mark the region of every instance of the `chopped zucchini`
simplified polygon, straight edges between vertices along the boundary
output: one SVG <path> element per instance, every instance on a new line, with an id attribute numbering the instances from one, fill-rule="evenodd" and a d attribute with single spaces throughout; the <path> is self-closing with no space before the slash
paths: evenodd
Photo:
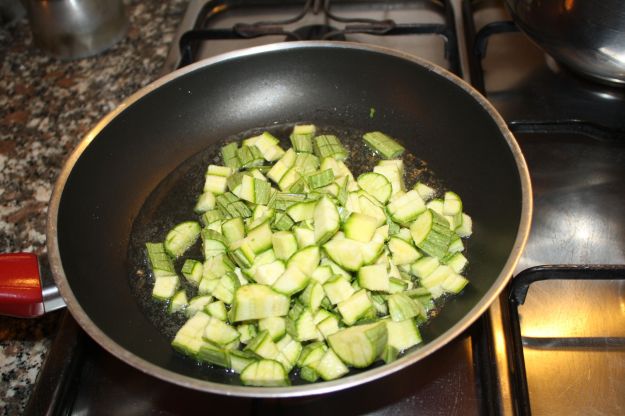
<path id="1" fill-rule="evenodd" d="M 329 336 L 328 341 L 330 347 L 344 363 L 359 368 L 363 368 L 372 364 L 381 354 L 387 344 L 388 336 L 387 325 L 382 321 L 363 325 L 358 325 L 343 329 Z"/>
<path id="2" fill-rule="evenodd" d="M 288 297 L 274 291 L 268 286 L 257 284 L 248 284 L 237 289 L 234 296 L 232 307 L 229 313 L 230 320 L 234 322 L 278 316 L 284 316 L 288 313 L 289 307 L 289 299 Z"/>
<path id="3" fill-rule="evenodd" d="M 261 359 L 248 365 L 241 373 L 241 380 L 244 385 L 274 387 L 283 386 L 287 386 L 290 384 L 287 373 L 282 365 L 277 361 L 265 359 Z"/>
<path id="4" fill-rule="evenodd" d="M 348 217 L 343 226 L 344 233 L 347 238 L 362 242 L 367 243 L 371 240 L 378 226 L 378 222 L 375 218 L 365 214 L 355 212 Z"/>
<path id="5" fill-rule="evenodd" d="M 405 148 L 396 141 L 384 133 L 377 131 L 366 133 L 363 136 L 364 141 L 375 151 L 386 159 L 392 159 L 400 156 L 404 152 Z"/>
<path id="6" fill-rule="evenodd" d="M 373 172 L 368 172 L 359 176 L 357 182 L 360 187 L 379 201 L 380 203 L 385 204 L 391 196 L 392 192 L 392 188 L 391 184 L 385 176 L 381 174 Z"/>
<path id="7" fill-rule="evenodd" d="M 344 161 L 349 152 L 337 136 L 319 133 L 313 124 L 294 125 L 290 138 L 293 148 L 281 149 L 280 140 L 268 131 L 222 147 L 223 166 L 208 165 L 201 193 L 192 208 L 200 220 L 181 222 L 172 228 L 161 243 L 146 243 L 149 265 L 154 278 L 153 297 L 167 301 L 168 312 L 184 311 L 188 319 L 175 336 L 172 347 L 198 360 L 238 372 L 244 385 L 283 386 L 290 384 L 289 373 L 296 365 L 303 380 L 332 380 L 349 373 L 349 367 L 365 368 L 377 360 L 392 362 L 404 351 L 422 341 L 418 325 L 426 321 L 439 295 L 462 292 L 470 280 L 462 275 L 468 264 L 463 239 L 472 234 L 472 220 L 464 211 L 460 196 L 450 191 L 437 190 L 419 181 L 408 191 L 404 182 L 403 146 L 382 132 L 365 133 L 363 141 L 382 157 L 372 171 L 362 173 L 356 180 Z M 200 238 L 202 259 L 178 258 L 191 252 L 197 256 L 194 246 Z M 177 273 L 179 265 L 185 287 L 196 296 L 188 300 Z"/>

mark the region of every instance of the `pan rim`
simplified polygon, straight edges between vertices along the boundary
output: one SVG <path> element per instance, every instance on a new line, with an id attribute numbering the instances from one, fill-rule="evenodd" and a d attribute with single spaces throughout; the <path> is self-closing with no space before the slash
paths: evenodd
<path id="1" fill-rule="evenodd" d="M 54 280 L 71 314 L 81 327 L 104 349 L 131 366 L 154 377 L 191 389 L 229 396 L 256 398 L 283 398 L 309 396 L 339 391 L 385 377 L 425 358 L 455 339 L 487 311 L 503 289 L 506 283 L 510 279 L 528 239 L 533 209 L 533 198 L 528 168 L 518 143 L 501 116 L 489 101 L 464 80 L 447 70 L 421 58 L 388 48 L 343 41 L 299 41 L 277 43 L 238 50 L 206 59 L 179 69 L 164 76 L 147 85 L 122 101 L 119 106 L 102 118 L 83 138 L 65 162 L 54 186 L 49 205 L 47 224 L 47 251 Z M 58 242 L 57 225 L 61 197 L 67 181 L 76 163 L 90 144 L 105 127 L 128 107 L 162 85 L 201 68 L 234 59 L 263 53 L 305 48 L 325 48 L 357 50 L 394 56 L 409 61 L 437 74 L 463 89 L 484 109 L 495 123 L 509 146 L 519 174 L 522 198 L 521 216 L 514 244 L 505 264 L 490 288 L 467 314 L 446 331 L 424 346 L 391 363 L 382 365 L 362 372 L 332 381 L 285 387 L 256 387 L 222 384 L 183 375 L 166 369 L 150 362 L 129 351 L 112 339 L 94 323 L 82 307 L 72 291 L 63 268 Z"/>

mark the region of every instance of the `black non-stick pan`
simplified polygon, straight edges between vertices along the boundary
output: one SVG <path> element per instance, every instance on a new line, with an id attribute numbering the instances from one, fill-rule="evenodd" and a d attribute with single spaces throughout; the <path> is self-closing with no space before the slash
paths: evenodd
<path id="1" fill-rule="evenodd" d="M 384 49 L 346 43 L 294 42 L 244 50 L 209 59 L 175 72 L 139 91 L 101 122 L 84 139 L 65 166 L 56 185 L 49 209 L 48 243 L 49 257 L 55 280 L 73 316 L 91 337 L 120 359 L 156 377 L 196 389 L 230 395 L 265 397 L 299 396 L 333 391 L 373 380 L 399 370 L 427 356 L 457 336 L 487 309 L 509 278 L 528 236 L 531 213 L 531 192 L 527 168 L 516 142 L 493 107 L 469 86 L 446 71 L 414 57 Z M 276 388 L 242 387 L 238 377 L 219 368 L 199 365 L 172 350 L 170 341 L 143 302 L 136 284 L 137 260 L 132 256 L 132 237 L 138 226 L 144 233 L 163 237 L 167 230 L 159 228 L 155 213 L 166 212 L 164 207 L 177 204 L 179 212 L 171 214 L 171 220 L 181 212 L 193 213 L 185 198 L 176 194 L 195 178 L 194 168 L 209 161 L 224 140 L 240 133 L 291 125 L 303 121 L 346 131 L 380 130 L 402 141 L 446 187 L 463 196 L 464 207 L 474 220 L 474 232 L 468 247 L 470 285 L 458 296 L 450 300 L 435 318 L 422 329 L 425 341 L 395 362 L 354 373 L 335 381 Z M 153 228 L 146 226 L 145 218 L 154 218 Z"/>

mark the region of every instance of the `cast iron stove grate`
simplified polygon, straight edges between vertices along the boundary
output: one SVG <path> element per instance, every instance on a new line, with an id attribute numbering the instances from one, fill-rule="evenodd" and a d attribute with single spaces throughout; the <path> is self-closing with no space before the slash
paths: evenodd
<path id="1" fill-rule="evenodd" d="M 183 33 L 179 41 L 180 57 L 176 67 L 183 67 L 201 58 L 199 50 L 202 43 L 276 36 L 282 41 L 305 40 L 353 40 L 352 35 L 386 36 L 393 37 L 416 35 L 433 35 L 443 38 L 444 57 L 449 61 L 449 69 L 456 74 L 460 74 L 460 62 L 453 10 L 450 0 L 385 1 L 321 0 L 292 1 L 272 0 L 239 1 L 235 0 L 208 1 L 200 10 L 192 28 Z M 374 19 L 366 17 L 354 17 L 348 13 L 350 9 L 360 11 L 365 10 L 388 9 L 401 10 L 406 7 L 414 7 L 415 3 L 441 16 L 441 22 L 398 22 L 389 18 Z M 229 26 L 219 26 L 219 19 L 227 14 L 249 11 L 251 15 L 258 10 L 286 9 L 291 10 L 292 14 L 285 18 L 256 21 L 249 23 L 235 23 Z M 314 23 L 308 24 L 307 20 L 313 19 Z"/>

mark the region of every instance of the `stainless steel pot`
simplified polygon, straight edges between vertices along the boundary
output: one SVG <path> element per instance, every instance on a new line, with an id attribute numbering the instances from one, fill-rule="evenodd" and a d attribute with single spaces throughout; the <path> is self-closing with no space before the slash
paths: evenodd
<path id="1" fill-rule="evenodd" d="M 94 55 L 107 49 L 121 39 L 126 33 L 128 21 L 123 0 L 22 0 L 27 11 L 35 45 L 54 57 L 62 59 L 75 59 Z"/>
<path id="2" fill-rule="evenodd" d="M 505 0 L 516 24 L 537 44 L 558 62 L 574 71 L 598 80 L 614 84 L 625 85 L 625 1 L 621 0 Z"/>

